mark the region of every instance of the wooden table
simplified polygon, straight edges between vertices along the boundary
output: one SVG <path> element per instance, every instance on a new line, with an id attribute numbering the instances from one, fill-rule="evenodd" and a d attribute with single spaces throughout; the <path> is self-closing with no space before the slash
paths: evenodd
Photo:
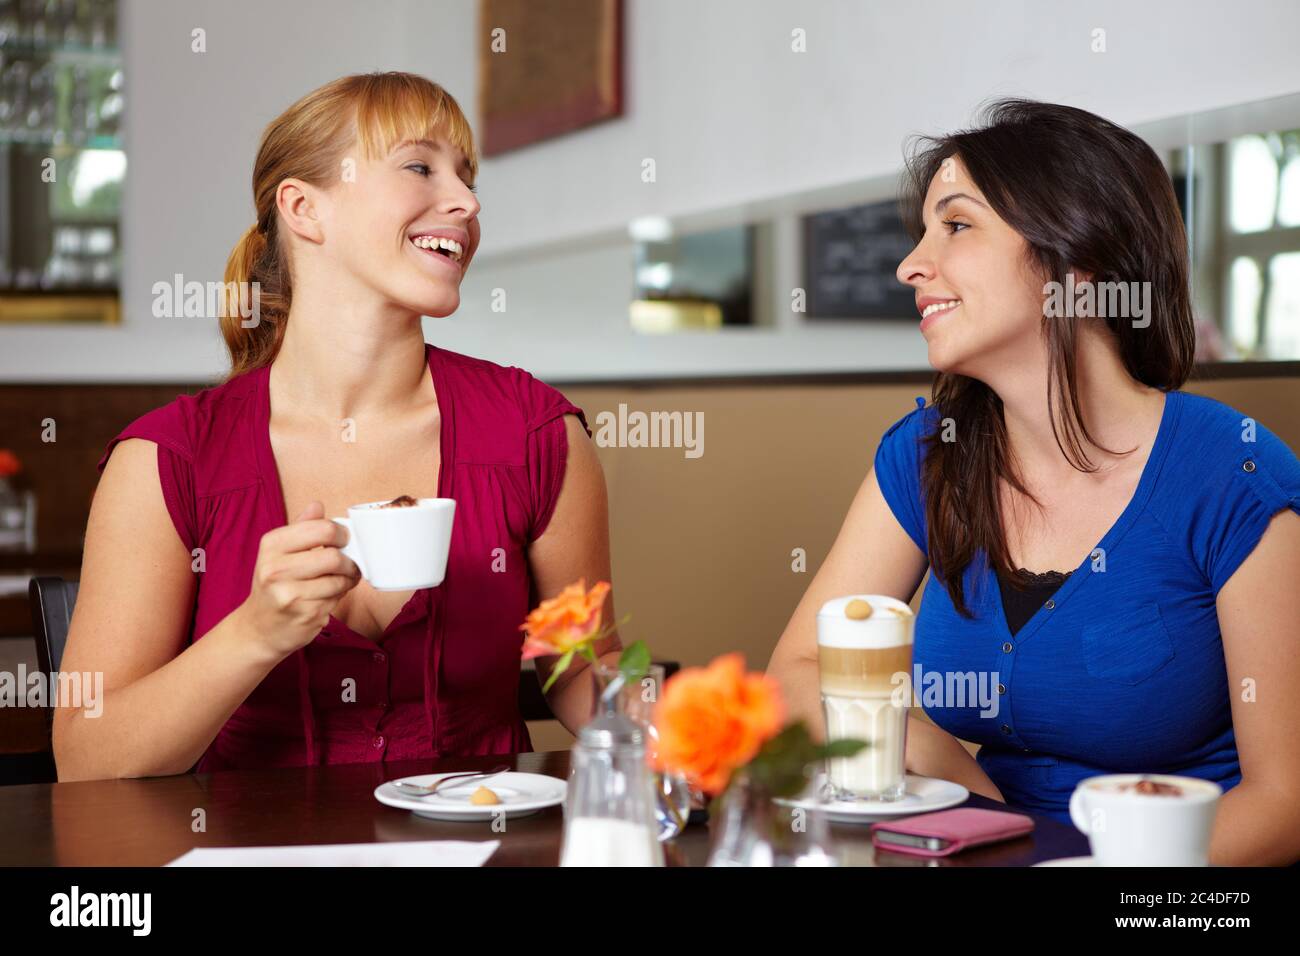
<path id="1" fill-rule="evenodd" d="M 489 861 L 490 866 L 550 866 L 558 864 L 563 820 L 560 807 L 508 821 L 506 833 L 492 833 L 488 822 L 452 823 L 427 820 L 377 803 L 371 792 L 383 782 L 403 775 L 487 768 L 507 761 L 517 770 L 567 777 L 569 753 L 564 751 L 501 757 L 464 758 L 184 775 L 143 779 L 94 781 L 0 787 L 0 864 L 34 866 L 159 866 L 196 847 L 293 845 L 425 840 L 501 840 L 501 845 Z M 1026 866 L 1042 860 L 1088 854 L 1087 839 L 1074 828 L 1037 815 L 1035 830 L 1027 837 L 934 860 L 886 852 L 874 853 L 865 826 L 831 825 L 832 835 L 845 865 L 932 866 Z M 695 824 L 665 846 L 669 865 L 704 865 L 709 851 L 709 828 Z M 1004 805 L 972 794 L 966 805 L 1005 810 Z M 207 832 L 193 832 L 196 809 L 204 811 Z"/>

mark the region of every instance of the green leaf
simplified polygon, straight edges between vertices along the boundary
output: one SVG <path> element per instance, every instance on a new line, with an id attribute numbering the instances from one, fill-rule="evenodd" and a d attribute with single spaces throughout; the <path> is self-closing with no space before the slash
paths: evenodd
<path id="1" fill-rule="evenodd" d="M 861 751 L 870 747 L 870 742 L 849 738 L 845 738 L 826 743 L 819 748 L 819 756 L 823 759 L 852 757 Z"/>
<path id="2" fill-rule="evenodd" d="M 746 768 L 755 784 L 764 788 L 775 797 L 794 797 L 804 789 L 815 766 L 827 757 L 849 757 L 869 746 L 868 742 L 852 739 L 842 739 L 819 745 L 814 742 L 805 724 L 798 721 L 788 726 L 767 742 Z"/>
<path id="3" fill-rule="evenodd" d="M 818 752 L 819 748 L 814 744 L 806 727 L 801 721 L 788 726 L 768 741 L 749 765 L 749 770 L 756 785 L 762 786 L 775 797 L 794 797 L 806 786 L 811 766 L 820 759 Z"/>
<path id="4" fill-rule="evenodd" d="M 638 640 L 624 649 L 619 659 L 619 669 L 623 674 L 627 684 L 631 685 L 639 681 L 647 674 L 651 661 L 651 657 L 648 648 L 643 640 Z"/>
<path id="5" fill-rule="evenodd" d="M 556 680 L 569 666 L 577 648 L 570 648 L 557 662 L 553 668 L 549 677 L 542 687 L 543 693 L 547 693 L 550 689 Z"/>

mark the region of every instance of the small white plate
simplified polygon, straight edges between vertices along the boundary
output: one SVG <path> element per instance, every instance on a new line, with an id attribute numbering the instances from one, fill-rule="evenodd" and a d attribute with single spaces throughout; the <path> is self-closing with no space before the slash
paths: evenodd
<path id="1" fill-rule="evenodd" d="M 491 778 L 468 779 L 463 783 L 452 783 L 427 797 L 416 797 L 404 793 L 388 781 L 375 789 L 374 796 L 380 802 L 393 808 L 410 810 L 419 816 L 442 821 L 483 821 L 495 819 L 503 809 L 506 819 L 527 815 L 563 802 L 567 787 L 566 782 L 546 775 L 522 772 L 502 772 Z M 499 796 L 501 804 L 482 806 L 469 803 L 470 795 L 482 785 L 486 785 Z M 451 773 L 440 773 L 402 777 L 402 781 L 421 786 L 429 786 Z"/>
<path id="2" fill-rule="evenodd" d="M 959 784 L 939 779 L 907 774 L 905 780 L 905 796 L 897 801 L 831 801 L 820 803 L 807 798 L 783 799 L 777 802 L 792 806 L 821 810 L 830 822 L 855 824 L 872 822 L 944 809 L 964 802 L 970 795 L 968 789 Z M 825 782 L 825 773 L 818 773 L 811 784 L 810 793 L 818 793 Z"/>
<path id="3" fill-rule="evenodd" d="M 1095 866 L 1095 862 L 1092 856 L 1084 856 L 1061 858 L 1043 861 L 1032 865 L 1036 867 L 1056 867 Z"/>

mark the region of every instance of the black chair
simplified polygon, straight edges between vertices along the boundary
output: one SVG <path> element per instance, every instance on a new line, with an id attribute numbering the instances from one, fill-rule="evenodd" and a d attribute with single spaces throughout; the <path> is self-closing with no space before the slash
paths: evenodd
<path id="1" fill-rule="evenodd" d="M 59 669 L 66 644 L 72 612 L 79 585 L 55 576 L 33 577 L 29 583 L 29 597 L 38 669 L 48 677 Z M 46 749 L 35 753 L 7 754 L 0 756 L 0 785 L 55 782 L 57 775 L 52 750 Z M 52 725 L 53 708 L 45 706 L 46 728 Z"/>
<path id="2" fill-rule="evenodd" d="M 32 617 L 38 664 L 43 673 L 49 674 L 60 667 L 67 640 L 74 605 L 79 587 L 79 582 L 69 582 L 57 576 L 33 577 L 29 584 L 29 599 Z"/>
<path id="3" fill-rule="evenodd" d="M 521 670 L 521 677 L 518 694 L 519 709 L 525 721 L 540 721 L 556 719 L 542 691 L 534 669 L 529 668 Z M 663 666 L 665 673 L 665 680 L 677 672 L 681 667 L 677 661 L 654 661 L 653 663 Z"/>

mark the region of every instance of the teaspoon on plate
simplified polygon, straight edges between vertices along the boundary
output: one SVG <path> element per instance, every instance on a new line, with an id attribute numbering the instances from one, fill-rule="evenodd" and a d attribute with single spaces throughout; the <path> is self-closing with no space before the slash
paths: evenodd
<path id="1" fill-rule="evenodd" d="M 441 789 L 443 785 L 452 781 L 458 781 L 463 782 L 470 778 L 479 777 L 492 777 L 508 770 L 510 765 L 500 765 L 487 771 L 481 771 L 453 774 L 442 778 L 429 786 L 414 784 L 399 779 L 392 782 L 394 787 L 404 794 L 417 797 L 429 796 Z"/>

